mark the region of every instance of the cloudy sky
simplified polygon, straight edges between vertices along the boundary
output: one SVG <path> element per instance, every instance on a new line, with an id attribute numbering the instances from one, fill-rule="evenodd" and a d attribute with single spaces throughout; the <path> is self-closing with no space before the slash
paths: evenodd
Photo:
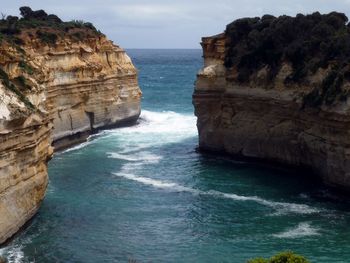
<path id="1" fill-rule="evenodd" d="M 30 6 L 34 9 L 43 9 L 49 13 L 55 13 L 64 20 L 80 19 L 91 22 L 111 39 L 123 47 L 128 48 L 200 48 L 199 42 L 202 36 L 214 35 L 223 31 L 226 24 L 238 18 L 250 16 L 260 16 L 267 13 L 275 15 L 287 14 L 292 15 L 299 13 L 311 13 L 318 10 L 322 13 L 333 11 L 340 11 L 350 16 L 350 0 L 239 0 L 120 0 L 86 0 L 82 1 L 72 0 L 34 0 L 30 1 L 14 0 L 1 0 L 0 12 L 9 15 L 19 14 L 18 8 L 25 5 Z"/>

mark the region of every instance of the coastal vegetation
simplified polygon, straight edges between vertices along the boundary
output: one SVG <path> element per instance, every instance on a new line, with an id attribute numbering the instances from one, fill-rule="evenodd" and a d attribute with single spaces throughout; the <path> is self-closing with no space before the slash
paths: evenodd
<path id="1" fill-rule="evenodd" d="M 16 78 L 12 81 L 10 80 L 8 75 L 4 70 L 0 68 L 0 79 L 5 87 L 10 90 L 17 95 L 17 96 L 27 107 L 29 109 L 33 111 L 35 110 L 35 107 L 23 93 L 22 91 L 21 93 L 20 87 L 29 89 L 30 91 L 31 87 L 30 86 L 26 84 L 26 79 L 22 76 L 20 76 Z"/>
<path id="2" fill-rule="evenodd" d="M 250 260 L 246 263 L 309 263 L 309 261 L 305 258 L 304 257 L 289 251 L 285 252 L 283 252 L 271 257 L 272 258 L 267 259 L 263 258 L 258 258 Z"/>
<path id="3" fill-rule="evenodd" d="M 14 52 L 7 52 L 7 56 L 16 60 L 20 57 L 18 66 L 21 71 L 21 75 L 11 79 L 0 63 L 0 79 L 5 87 L 15 93 L 22 102 L 31 110 L 35 110 L 34 106 L 27 98 L 25 94 L 31 90 L 31 87 L 26 79 L 34 74 L 35 70 L 27 60 L 24 48 L 25 43 L 37 38 L 40 42 L 50 46 L 55 46 L 60 39 L 68 39 L 73 42 L 78 42 L 91 37 L 97 38 L 103 34 L 90 23 L 80 20 L 74 20 L 67 22 L 62 21 L 59 17 L 53 14 L 48 14 L 43 10 L 34 11 L 29 7 L 19 7 L 21 17 L 13 16 L 7 16 L 3 13 L 0 20 L 0 45 L 7 51 L 8 47 L 15 48 L 18 54 L 14 54 Z"/>
<path id="4" fill-rule="evenodd" d="M 0 42 L 4 40 L 20 45 L 23 44 L 26 35 L 30 37 L 35 35 L 45 43 L 53 46 L 59 38 L 67 37 L 76 41 L 80 41 L 86 38 L 102 35 L 100 31 L 95 28 L 93 24 L 82 20 L 74 20 L 66 22 L 62 21 L 57 15 L 52 14 L 48 14 L 43 10 L 34 11 L 29 7 L 21 7 L 20 10 L 21 17 L 13 16 L 7 16 L 2 13 L 2 19 L 0 19 Z"/>
<path id="5" fill-rule="evenodd" d="M 303 100 L 304 106 L 312 106 L 331 105 L 338 101 L 345 101 L 349 92 L 344 86 L 345 82 L 350 80 L 350 25 L 345 14 L 334 12 L 322 15 L 318 12 L 308 15 L 299 14 L 295 17 L 285 16 L 276 17 L 268 15 L 261 17 L 239 19 L 226 26 L 226 34 L 229 39 L 225 64 L 226 68 L 236 68 L 238 72 L 237 80 L 241 83 L 249 82 L 252 75 L 262 68 L 268 68 L 268 79 L 271 83 L 275 79 L 283 64 L 287 63 L 292 66 L 293 72 L 287 76 L 284 81 L 285 85 L 310 85 L 308 76 L 315 74 L 318 70 L 323 69 L 326 73 L 320 85 L 314 87 L 311 93 L 305 95 Z"/>

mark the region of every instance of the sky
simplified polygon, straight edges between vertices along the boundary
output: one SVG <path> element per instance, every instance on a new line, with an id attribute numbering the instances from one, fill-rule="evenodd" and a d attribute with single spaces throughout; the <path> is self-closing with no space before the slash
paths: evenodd
<path id="1" fill-rule="evenodd" d="M 30 1 L 16 0 L 1 0 L 0 12 L 7 15 L 19 15 L 18 7 L 29 6 L 34 10 L 43 9 L 48 13 L 56 14 L 62 19 L 66 21 L 77 19 L 91 22 L 117 44 L 125 48 L 200 48 L 201 37 L 213 35 L 223 32 L 227 24 L 238 18 L 261 16 L 265 14 L 280 15 L 295 15 L 300 12 L 305 14 L 317 11 L 324 13 L 334 11 L 343 12 L 350 17 L 350 0 L 239 0 L 121 0 L 87 0 L 83 1 L 69 0 L 34 0 Z"/>

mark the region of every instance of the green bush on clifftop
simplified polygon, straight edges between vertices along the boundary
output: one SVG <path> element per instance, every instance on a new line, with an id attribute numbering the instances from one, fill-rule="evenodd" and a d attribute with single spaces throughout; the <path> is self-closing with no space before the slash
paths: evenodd
<path id="1" fill-rule="evenodd" d="M 247 263 L 309 263 L 309 261 L 302 256 L 295 254 L 292 252 L 286 251 L 288 252 L 283 252 L 276 255 L 270 258 L 271 259 L 258 258 L 247 261 Z"/>
<path id="2" fill-rule="evenodd" d="M 43 10 L 34 11 L 29 7 L 21 7 L 20 10 L 21 18 L 14 16 L 4 16 L 0 21 L 0 30 L 1 38 L 11 42 L 17 41 L 16 45 L 23 45 L 22 33 L 32 31 L 46 44 L 53 45 L 57 42 L 58 38 L 63 36 L 71 38 L 73 40 L 81 40 L 88 37 L 102 35 L 102 33 L 95 28 L 91 23 L 80 20 L 75 20 L 68 22 L 64 22 L 57 16 L 53 14 L 48 14 Z M 79 33 L 80 39 L 76 37 Z"/>
<path id="3" fill-rule="evenodd" d="M 237 80 L 242 83 L 249 82 L 252 75 L 264 67 L 268 69 L 268 80 L 272 82 L 281 68 L 283 63 L 287 62 L 292 65 L 293 71 L 284 81 L 286 85 L 293 84 L 307 84 L 307 76 L 314 74 L 321 68 L 331 71 L 324 78 L 321 87 L 317 87 L 304 101 L 305 106 L 311 106 L 330 105 L 338 99 L 343 100 L 347 97 L 347 92 L 342 89 L 345 80 L 350 81 L 350 25 L 345 14 L 334 12 L 323 15 L 317 12 L 310 15 L 299 14 L 295 17 L 285 16 L 276 17 L 269 15 L 261 17 L 239 19 L 226 26 L 226 35 L 229 41 L 225 63 L 226 68 L 236 68 L 238 73 Z"/>

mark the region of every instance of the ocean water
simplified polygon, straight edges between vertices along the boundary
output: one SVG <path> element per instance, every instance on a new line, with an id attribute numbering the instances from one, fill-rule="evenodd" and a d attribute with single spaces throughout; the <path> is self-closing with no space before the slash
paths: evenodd
<path id="1" fill-rule="evenodd" d="M 243 262 L 252 257 L 263 256 L 267 257 L 279 251 L 291 250 L 304 255 L 313 262 L 350 262 L 350 203 L 323 188 L 319 183 L 293 171 L 261 166 L 197 152 L 197 132 L 191 99 L 196 73 L 202 65 L 201 50 L 128 50 L 129 54 L 138 68 L 140 85 L 143 91 L 142 113 L 138 124 L 132 127 L 105 131 L 91 137 L 88 142 L 55 155 L 49 166 L 50 182 L 45 200 L 39 212 L 25 229 L 0 251 L 11 262 L 195 262 Z"/>

